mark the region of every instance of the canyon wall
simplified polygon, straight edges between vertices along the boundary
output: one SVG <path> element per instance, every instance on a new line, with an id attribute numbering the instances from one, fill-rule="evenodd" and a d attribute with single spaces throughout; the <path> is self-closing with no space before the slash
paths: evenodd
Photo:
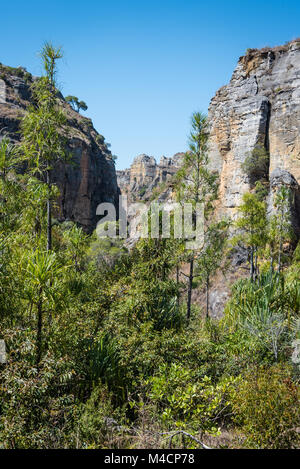
<path id="1" fill-rule="evenodd" d="M 117 177 L 118 185 L 121 191 L 122 195 L 127 195 L 129 202 L 132 202 L 140 200 L 149 201 L 153 196 L 156 190 L 158 198 L 162 201 L 165 200 L 171 195 L 172 189 L 172 178 L 179 168 L 183 153 L 177 153 L 172 158 L 168 158 L 163 155 L 158 163 L 157 163 L 154 157 L 143 154 L 138 156 L 134 159 L 130 169 L 122 170 L 117 171 Z"/>
<path id="2" fill-rule="evenodd" d="M 300 177 L 300 41 L 296 40 L 283 46 L 273 48 L 255 49 L 248 50 L 245 56 L 241 57 L 229 83 L 218 91 L 211 101 L 208 116 L 210 134 L 208 147 L 211 168 L 220 174 L 220 198 L 218 206 L 220 214 L 235 219 L 237 215 L 237 208 L 241 204 L 243 194 L 254 187 L 249 177 L 242 168 L 242 164 L 255 148 L 264 149 L 269 156 L 267 183 L 269 187 L 268 206 L 271 213 L 273 208 L 274 194 L 282 184 L 291 188 L 294 197 L 291 209 L 296 234 L 300 237 L 300 193 L 299 189 Z M 154 190 L 161 185 L 160 198 L 164 201 L 172 192 L 172 177 L 180 165 L 181 153 L 170 159 L 164 158 L 157 164 L 153 158 L 146 155 L 139 155 L 133 162 L 130 169 L 117 172 L 120 190 L 134 199 L 150 200 Z"/>
<path id="3" fill-rule="evenodd" d="M 99 203 L 106 202 L 118 203 L 119 192 L 113 158 L 102 137 L 94 128 L 91 120 L 74 111 L 69 104 L 64 101 L 63 97 L 59 92 L 58 97 L 67 117 L 68 131 L 68 150 L 71 155 L 70 164 L 58 163 L 52 171 L 53 182 L 57 184 L 60 190 L 59 207 L 57 217 L 60 221 L 71 220 L 80 224 L 88 233 L 95 228 L 97 222 L 96 209 Z M 17 142 L 20 138 L 19 130 L 20 122 L 31 101 L 30 86 L 36 78 L 32 77 L 25 69 L 6 67 L 0 64 L 0 140 L 6 133 L 12 140 Z"/>
<path id="4" fill-rule="evenodd" d="M 295 40 L 281 47 L 248 50 L 245 56 L 241 57 L 229 83 L 218 91 L 210 104 L 208 116 L 210 134 L 209 143 L 210 166 L 220 174 L 220 194 L 219 209 L 221 214 L 235 218 L 244 193 L 252 188 L 250 179 L 242 168 L 242 164 L 255 147 L 264 148 L 269 155 L 268 179 L 269 187 L 269 207 L 271 212 L 275 193 L 282 184 L 289 186 L 294 194 L 292 211 L 296 233 L 300 235 L 300 41 Z M 97 223 L 96 208 L 100 202 L 113 202 L 117 207 L 119 192 L 126 194 L 131 202 L 139 200 L 149 201 L 156 195 L 163 201 L 172 196 L 172 178 L 180 166 L 182 152 L 171 158 L 164 157 L 157 163 L 154 158 L 143 154 L 135 158 L 130 169 L 116 172 L 112 156 L 103 139 L 94 129 L 92 121 L 75 112 L 59 94 L 59 99 L 66 112 L 70 133 L 68 147 L 72 154 L 72 164 L 60 164 L 53 170 L 53 177 L 60 190 L 58 219 L 62 220 L 69 219 L 79 223 L 89 232 Z M 20 121 L 31 101 L 30 86 L 35 79 L 23 68 L 14 69 L 0 65 L 0 136 L 7 132 L 17 142 Z"/>
<path id="5" fill-rule="evenodd" d="M 295 227 L 299 233 L 300 203 L 299 193 L 300 173 L 300 39 L 283 46 L 258 50 L 254 49 L 249 50 L 246 55 L 240 58 L 229 84 L 218 91 L 210 104 L 208 116 L 210 127 L 209 151 L 211 164 L 220 174 L 220 204 L 222 212 L 235 219 L 237 208 L 241 202 L 243 194 L 251 188 L 249 179 L 242 168 L 242 164 L 255 147 L 264 147 L 270 156 L 269 162 L 268 179 L 270 183 L 269 205 L 271 208 L 274 192 L 280 185 L 284 184 L 290 186 L 294 194 L 294 210 Z"/>

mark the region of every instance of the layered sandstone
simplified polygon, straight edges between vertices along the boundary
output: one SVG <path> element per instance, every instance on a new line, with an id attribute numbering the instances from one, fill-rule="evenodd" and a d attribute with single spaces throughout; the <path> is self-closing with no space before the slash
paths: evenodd
<path id="1" fill-rule="evenodd" d="M 122 195 L 127 195 L 130 201 L 135 201 L 140 200 L 149 201 L 155 192 L 156 192 L 160 200 L 165 200 L 171 195 L 172 189 L 172 178 L 179 168 L 183 153 L 177 153 L 171 158 L 169 158 L 162 156 L 158 164 L 154 157 L 143 154 L 138 156 L 134 159 L 130 169 L 117 171 L 117 175 L 118 185 L 121 191 Z"/>
<path id="2" fill-rule="evenodd" d="M 249 178 L 242 168 L 242 164 L 255 147 L 264 147 L 269 155 L 268 181 L 269 185 L 269 206 L 271 211 L 275 193 L 282 184 L 289 185 L 294 195 L 292 210 L 295 228 L 300 234 L 300 195 L 299 191 L 300 173 L 300 41 L 295 40 L 284 46 L 259 50 L 251 49 L 240 59 L 229 84 L 220 89 L 212 100 L 209 109 L 208 117 L 210 130 L 209 153 L 212 168 L 220 173 L 220 212 L 234 219 L 244 193 L 252 188 Z M 158 164 L 153 157 L 142 154 L 135 158 L 130 168 L 116 173 L 112 156 L 102 138 L 94 129 L 91 121 L 79 115 L 59 96 L 67 114 L 70 131 L 69 147 L 73 156 L 73 165 L 60 164 L 55 170 L 53 176 L 61 191 L 59 219 L 70 219 L 78 222 L 88 230 L 92 230 L 96 223 L 96 207 L 101 202 L 112 202 L 117 205 L 119 192 L 118 185 L 122 193 L 128 195 L 130 201 L 144 200 L 149 201 L 155 195 L 164 201 L 172 196 L 172 178 L 180 166 L 182 154 L 178 154 L 171 158 L 162 157 Z M 13 139 L 17 141 L 20 121 L 30 101 L 30 85 L 34 78 L 23 69 L 11 69 L 0 65 L 0 131 L 8 133 Z"/>
<path id="3" fill-rule="evenodd" d="M 249 179 L 242 168 L 242 164 L 255 147 L 264 147 L 270 155 L 269 166 L 269 182 L 274 172 L 285 172 L 280 179 L 279 187 L 285 180 L 294 181 L 291 185 L 294 193 L 294 206 L 295 218 L 299 229 L 300 210 L 299 199 L 300 167 L 300 39 L 281 47 L 249 50 L 246 55 L 240 58 L 229 84 L 220 89 L 212 100 L 209 109 L 210 136 L 209 149 L 211 164 L 220 174 L 220 202 L 222 213 L 234 218 L 241 201 L 243 194 L 251 188 Z M 270 188 L 270 199 L 275 189 L 274 180 Z"/>
<path id="4" fill-rule="evenodd" d="M 103 139 L 94 128 L 91 120 L 84 117 L 77 113 L 65 102 L 60 93 L 58 97 L 67 117 L 68 127 L 68 149 L 71 155 L 70 164 L 62 163 L 57 164 L 52 173 L 53 180 L 58 186 L 60 190 L 59 205 L 57 216 L 60 221 L 69 220 L 77 222 L 88 232 L 94 229 L 97 222 L 96 209 L 99 203 L 106 202 L 111 202 L 117 205 L 119 193 L 117 182 L 114 162 L 112 156 Z M 23 68 L 14 69 L 0 65 L 0 138 L 7 133 L 13 141 L 18 141 L 20 137 L 18 132 L 21 120 L 31 101 L 30 86 L 35 79 Z"/>

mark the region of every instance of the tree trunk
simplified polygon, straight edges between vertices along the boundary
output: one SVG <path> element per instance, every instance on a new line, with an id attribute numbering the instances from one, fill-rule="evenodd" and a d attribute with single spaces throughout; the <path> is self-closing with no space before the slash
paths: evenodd
<path id="1" fill-rule="evenodd" d="M 271 254 L 270 265 L 270 269 L 272 276 L 274 272 L 274 258 L 273 254 Z"/>
<path id="2" fill-rule="evenodd" d="M 180 299 L 179 286 L 179 266 L 177 263 L 176 268 L 176 282 L 178 290 L 177 295 L 177 307 L 179 308 Z"/>
<path id="3" fill-rule="evenodd" d="M 254 274 L 254 251 L 253 246 L 251 246 L 250 257 L 250 274 L 251 282 L 253 282 Z"/>
<path id="4" fill-rule="evenodd" d="M 187 318 L 189 321 L 191 314 L 191 302 L 193 286 L 194 270 L 194 257 L 192 257 L 190 261 L 190 269 L 188 286 L 188 290 L 187 307 Z"/>
<path id="5" fill-rule="evenodd" d="M 282 240 L 280 240 L 279 250 L 278 257 L 278 272 L 280 275 L 281 271 L 281 265 L 282 249 Z"/>
<path id="6" fill-rule="evenodd" d="M 207 278 L 206 281 L 206 319 L 210 318 L 209 317 L 209 278 Z"/>
<path id="7" fill-rule="evenodd" d="M 52 223 L 51 204 L 51 200 L 50 196 L 51 190 L 50 171 L 48 168 L 46 173 L 47 179 L 48 192 L 47 205 L 47 251 L 51 251 L 52 249 Z"/>
<path id="8" fill-rule="evenodd" d="M 37 349 L 36 364 L 38 368 L 41 359 L 42 345 L 42 291 L 40 290 L 39 300 L 37 306 L 38 314 L 37 333 L 36 343 Z"/>
<path id="9" fill-rule="evenodd" d="M 254 268 L 255 276 L 255 281 L 257 280 L 258 276 L 258 261 L 257 248 L 255 251 L 255 264 Z"/>

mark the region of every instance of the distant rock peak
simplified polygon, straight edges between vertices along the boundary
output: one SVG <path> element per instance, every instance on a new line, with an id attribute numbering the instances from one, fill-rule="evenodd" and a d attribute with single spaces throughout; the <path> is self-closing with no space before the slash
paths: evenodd
<path id="1" fill-rule="evenodd" d="M 135 157 L 129 169 L 121 170 L 117 171 L 117 175 L 118 185 L 123 195 L 127 195 L 130 201 L 143 200 L 150 200 L 155 190 L 161 188 L 161 197 L 167 196 L 167 192 L 169 192 L 170 188 L 168 184 L 171 182 L 172 178 L 179 168 L 184 153 L 178 153 L 171 157 L 162 156 L 157 164 L 155 157 L 142 154 Z"/>

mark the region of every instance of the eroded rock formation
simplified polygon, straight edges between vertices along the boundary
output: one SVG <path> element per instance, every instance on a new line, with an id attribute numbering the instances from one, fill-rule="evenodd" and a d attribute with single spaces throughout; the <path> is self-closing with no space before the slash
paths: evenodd
<path id="1" fill-rule="evenodd" d="M 171 158 L 169 158 L 162 156 L 158 164 L 154 157 L 143 154 L 138 156 L 134 159 L 130 169 L 122 170 L 117 171 L 117 176 L 118 184 L 122 194 L 128 196 L 129 201 L 133 201 L 142 200 L 149 201 L 153 195 L 153 194 L 156 189 L 160 200 L 166 200 L 171 194 L 172 189 L 171 184 L 172 178 L 179 168 L 183 153 L 177 153 Z"/>
<path id="2" fill-rule="evenodd" d="M 94 128 L 91 120 L 82 116 L 76 112 L 64 101 L 63 97 L 59 94 L 59 98 L 67 116 L 69 137 L 68 142 L 68 148 L 72 155 L 71 164 L 59 163 L 53 171 L 53 181 L 57 183 L 60 190 L 59 209 L 57 216 L 60 220 L 71 220 L 77 222 L 87 231 L 93 230 L 99 217 L 96 216 L 96 208 L 100 202 L 111 202 L 117 205 L 119 196 L 115 168 L 111 153 L 104 142 L 103 137 L 99 135 Z M 30 86 L 34 79 L 26 70 L 21 68 L 15 69 L 8 67 L 0 66 L 0 139 L 6 132 L 12 140 L 17 141 L 20 137 L 18 132 L 21 119 L 31 100 Z"/>
<path id="3" fill-rule="evenodd" d="M 208 115 L 210 128 L 209 154 L 212 167 L 220 173 L 220 194 L 219 209 L 222 214 L 235 219 L 243 194 L 251 188 L 251 182 L 241 165 L 256 146 L 264 148 L 269 155 L 268 181 L 270 185 L 269 200 L 270 211 L 279 178 L 270 176 L 281 173 L 280 185 L 287 180 L 294 181 L 290 186 L 293 192 L 293 216 L 295 229 L 300 233 L 300 42 L 296 40 L 284 46 L 259 50 L 251 49 L 240 59 L 229 84 L 218 91 L 211 102 Z M 84 118 L 74 111 L 66 104 L 61 95 L 61 101 L 67 113 L 70 130 L 69 146 L 72 152 L 74 165 L 61 164 L 54 170 L 54 178 L 61 191 L 59 218 L 76 220 L 89 231 L 96 225 L 96 207 L 101 202 L 108 201 L 117 204 L 119 192 L 118 185 L 122 193 L 128 195 L 129 201 L 144 200 L 149 202 L 155 193 L 162 200 L 168 199 L 172 194 L 172 178 L 180 166 L 182 154 L 177 154 L 172 158 L 162 157 L 158 164 L 153 157 L 142 155 L 135 158 L 130 168 L 116 173 L 110 151 L 93 127 L 91 120 Z M 11 69 L 0 65 L 0 131 L 5 129 L 13 139 L 17 139 L 20 120 L 30 101 L 30 87 L 33 77 L 23 69 Z"/>
<path id="4" fill-rule="evenodd" d="M 234 218 L 244 193 L 250 189 L 250 182 L 241 165 L 255 147 L 264 147 L 270 155 L 268 177 L 272 174 L 284 171 L 285 177 L 281 180 L 293 180 L 292 189 L 295 194 L 294 200 L 295 204 L 293 208 L 299 229 L 300 208 L 299 203 L 300 161 L 300 41 L 294 41 L 284 46 L 259 50 L 253 49 L 248 51 L 246 55 L 240 58 L 229 84 L 220 89 L 212 100 L 209 109 L 210 135 L 209 147 L 212 167 L 218 170 L 220 174 L 220 203 L 221 209 L 224 214 Z M 274 189 L 274 182 L 271 181 L 270 198 Z"/>

